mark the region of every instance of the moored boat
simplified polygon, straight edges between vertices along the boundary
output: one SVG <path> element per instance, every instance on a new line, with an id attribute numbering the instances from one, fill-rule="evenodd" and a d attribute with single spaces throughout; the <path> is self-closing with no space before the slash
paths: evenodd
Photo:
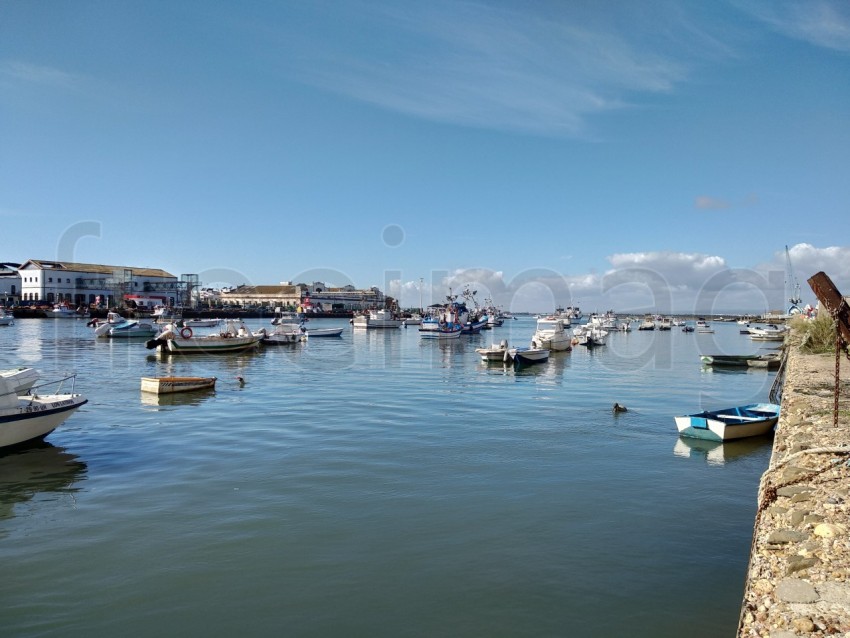
<path id="1" fill-rule="evenodd" d="M 788 332 L 788 328 L 784 326 L 781 328 L 773 324 L 761 327 L 750 326 L 749 331 L 750 340 L 761 341 L 783 341 Z"/>
<path id="2" fill-rule="evenodd" d="M 279 323 L 272 332 L 268 332 L 265 328 L 261 328 L 256 334 L 260 336 L 262 344 L 270 346 L 289 345 L 301 342 L 307 339 L 306 331 L 300 325 L 287 323 Z"/>
<path id="3" fill-rule="evenodd" d="M 32 387 L 39 378 L 39 374 L 34 368 L 28 367 L 19 367 L 5 370 L 0 370 L 0 377 L 10 382 L 12 390 L 20 394 Z"/>
<path id="4" fill-rule="evenodd" d="M 165 394 L 203 390 L 214 389 L 217 377 L 141 377 L 141 391 L 159 394 Z"/>
<path id="5" fill-rule="evenodd" d="M 749 360 L 756 359 L 761 355 L 700 355 L 700 361 L 704 364 L 719 367 L 747 367 Z"/>
<path id="6" fill-rule="evenodd" d="M 4 307 L 0 306 L 0 326 L 8 326 L 14 324 L 14 318 L 12 314 L 7 312 Z"/>
<path id="7" fill-rule="evenodd" d="M 202 353 L 218 353 L 242 351 L 257 347 L 263 334 L 253 334 L 244 323 L 238 320 L 226 320 L 224 328 L 219 333 L 200 336 L 195 336 L 190 326 L 179 329 L 173 324 L 168 324 L 158 338 L 147 341 L 146 346 L 150 349 L 160 348 L 164 352 L 185 354 Z"/>
<path id="8" fill-rule="evenodd" d="M 531 344 L 533 348 L 537 347 L 544 348 L 555 351 L 569 351 L 572 347 L 572 339 L 570 334 L 565 328 L 564 322 L 562 318 L 555 316 L 547 316 L 537 320 L 536 331 L 532 337 Z"/>
<path id="9" fill-rule="evenodd" d="M 197 319 L 184 319 L 183 325 L 193 328 L 204 327 L 214 327 L 220 324 L 221 319 L 215 318 L 199 318 Z"/>
<path id="10" fill-rule="evenodd" d="M 47 435 L 64 422 L 70 415 L 88 401 L 83 395 L 73 393 L 74 374 L 61 380 L 37 387 L 45 387 L 58 383 L 60 391 L 65 381 L 71 380 L 73 392 L 51 394 L 36 392 L 37 386 L 32 386 L 23 396 L 17 392 L 12 381 L 0 376 L 0 447 L 10 446 L 41 438 Z"/>
<path id="11" fill-rule="evenodd" d="M 716 410 L 708 410 L 695 414 L 674 417 L 680 436 L 717 441 L 723 441 L 766 434 L 772 430 L 779 418 L 780 405 L 771 403 L 761 403 Z"/>
<path id="12" fill-rule="evenodd" d="M 520 348 L 512 348 L 508 349 L 508 353 L 515 367 L 519 367 L 546 362 L 549 358 L 550 351 L 545 348 L 518 347 Z"/>
<path id="13" fill-rule="evenodd" d="M 353 317 L 352 324 L 354 328 L 369 329 L 389 329 L 398 328 L 403 324 L 403 319 L 396 313 L 389 309 L 373 309 Z"/>
<path id="14" fill-rule="evenodd" d="M 509 361 L 510 359 L 508 344 L 507 340 L 503 340 L 498 344 L 493 344 L 489 347 L 483 348 L 476 348 L 476 352 L 481 356 L 482 361 L 487 362 L 502 362 Z"/>

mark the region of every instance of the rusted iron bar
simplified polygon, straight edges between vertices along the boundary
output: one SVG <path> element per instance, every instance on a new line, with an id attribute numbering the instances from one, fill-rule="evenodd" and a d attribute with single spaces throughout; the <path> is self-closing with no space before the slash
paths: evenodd
<path id="1" fill-rule="evenodd" d="M 848 348 L 850 341 L 850 307 L 829 277 L 822 271 L 809 278 L 808 282 L 816 296 L 833 317 L 836 337 L 834 405 L 833 426 L 837 427 L 838 423 L 840 384 L 840 354 L 842 350 L 850 359 Z"/>

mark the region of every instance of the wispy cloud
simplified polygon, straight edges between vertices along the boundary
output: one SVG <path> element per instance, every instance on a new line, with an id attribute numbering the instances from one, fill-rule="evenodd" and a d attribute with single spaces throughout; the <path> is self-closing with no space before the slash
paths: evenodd
<path id="1" fill-rule="evenodd" d="M 276 34 L 286 71 L 304 82 L 378 106 L 422 118 L 479 127 L 562 135 L 581 135 L 585 130 L 587 118 L 595 114 L 629 107 L 643 96 L 668 92 L 689 76 L 692 57 L 721 48 L 711 36 L 698 34 L 693 22 L 677 13 L 651 12 L 654 19 L 626 10 L 616 13 L 592 11 L 580 3 L 559 5 L 556 9 L 524 4 L 521 9 L 473 2 L 440 1 L 405 5 L 358 4 L 358 11 L 332 23 L 349 22 L 347 29 L 337 32 L 326 26 L 307 41 L 296 34 Z M 700 48 L 692 45 L 702 37 Z"/>
<path id="2" fill-rule="evenodd" d="M 807 42 L 817 46 L 850 53 L 850 4 L 843 0 L 788 0 L 781 2 L 774 0 L 739 0 L 734 4 L 771 27 L 775 31 L 789 37 Z"/>
<path id="3" fill-rule="evenodd" d="M 730 208 L 731 204 L 725 200 L 709 196 L 701 195 L 696 198 L 695 203 L 695 208 L 702 210 L 724 210 Z"/>
<path id="4" fill-rule="evenodd" d="M 72 74 L 58 69 L 17 60 L 1 60 L 0 65 L 0 77 L 13 81 L 34 85 L 65 88 L 73 87 L 78 79 Z"/>

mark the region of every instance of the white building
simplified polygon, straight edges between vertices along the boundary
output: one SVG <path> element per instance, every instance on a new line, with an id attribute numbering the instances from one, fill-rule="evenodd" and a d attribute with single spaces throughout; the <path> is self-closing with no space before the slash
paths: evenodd
<path id="1" fill-rule="evenodd" d="M 181 286 L 175 276 L 161 269 L 103 265 L 39 260 L 29 260 L 18 268 L 22 304 L 44 303 L 51 304 L 63 302 L 76 307 L 94 304 L 110 307 L 122 304 L 125 296 L 135 296 L 165 297 L 173 305 L 177 305 Z"/>
<path id="2" fill-rule="evenodd" d="M 5 306 L 16 305 L 20 298 L 21 290 L 21 278 L 18 270 L 21 264 L 6 262 L 0 263 L 0 304 Z"/>

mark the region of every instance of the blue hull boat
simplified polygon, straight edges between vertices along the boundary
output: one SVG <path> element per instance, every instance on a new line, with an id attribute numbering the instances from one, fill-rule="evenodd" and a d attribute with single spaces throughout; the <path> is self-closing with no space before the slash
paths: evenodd
<path id="1" fill-rule="evenodd" d="M 716 410 L 704 411 L 697 414 L 674 417 L 680 436 L 715 441 L 724 441 L 741 438 L 763 435 L 772 431 L 779 418 L 780 408 L 779 404 L 765 403 L 761 403 Z"/>

